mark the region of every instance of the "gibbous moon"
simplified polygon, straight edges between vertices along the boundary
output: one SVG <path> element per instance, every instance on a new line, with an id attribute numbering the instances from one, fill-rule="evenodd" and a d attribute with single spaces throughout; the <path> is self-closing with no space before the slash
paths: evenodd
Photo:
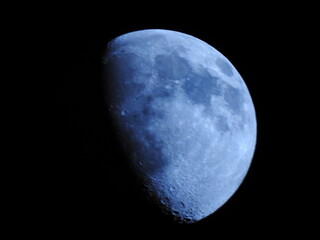
<path id="1" fill-rule="evenodd" d="M 104 58 L 104 68 L 105 98 L 113 122 L 121 140 L 122 146 L 136 175 L 146 187 L 155 204 L 161 207 L 165 213 L 172 215 L 178 222 L 194 222 L 202 219 L 213 213 L 233 195 L 245 177 L 253 156 L 256 140 L 256 120 L 254 106 L 248 90 L 242 78 L 233 65 L 217 50 L 201 40 L 189 35 L 174 31 L 154 29 L 131 32 L 117 37 L 108 44 Z"/>

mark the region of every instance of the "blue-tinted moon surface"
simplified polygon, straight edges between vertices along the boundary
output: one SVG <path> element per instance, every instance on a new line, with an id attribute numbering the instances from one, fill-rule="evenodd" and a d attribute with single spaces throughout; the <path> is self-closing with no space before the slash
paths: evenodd
<path id="1" fill-rule="evenodd" d="M 242 78 L 232 64 L 217 50 L 201 40 L 189 35 L 174 31 L 154 29 L 131 32 L 117 37 L 109 43 L 103 59 L 105 65 L 104 80 L 106 87 L 106 101 L 117 131 L 121 137 L 122 145 L 138 178 L 142 180 L 154 202 L 180 222 L 194 222 L 200 220 L 213 213 L 227 201 L 237 189 L 246 175 L 253 156 L 256 140 L 256 120 L 254 106 L 248 90 Z"/>

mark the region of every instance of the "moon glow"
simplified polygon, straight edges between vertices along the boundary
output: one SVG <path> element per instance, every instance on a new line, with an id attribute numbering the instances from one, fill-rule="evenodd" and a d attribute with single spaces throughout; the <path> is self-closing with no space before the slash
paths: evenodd
<path id="1" fill-rule="evenodd" d="M 182 222 L 194 222 L 202 219 L 213 213 L 227 201 L 239 187 L 249 168 L 254 152 L 256 140 L 256 120 L 254 106 L 248 90 L 242 78 L 233 65 L 217 50 L 201 40 L 189 35 L 174 31 L 154 29 L 132 32 L 117 37 L 108 44 L 104 58 L 104 72 L 105 96 L 110 115 L 120 136 L 123 148 L 136 174 L 147 188 L 154 202 L 170 215 Z"/>

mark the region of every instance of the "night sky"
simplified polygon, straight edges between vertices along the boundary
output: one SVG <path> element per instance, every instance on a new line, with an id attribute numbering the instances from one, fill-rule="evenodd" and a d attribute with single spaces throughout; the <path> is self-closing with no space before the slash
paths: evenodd
<path id="1" fill-rule="evenodd" d="M 50 90 L 55 94 L 53 109 L 48 126 L 50 151 L 43 156 L 46 166 L 42 171 L 48 181 L 43 183 L 44 201 L 40 215 L 44 226 L 54 232 L 66 231 L 73 234 L 89 231 L 105 235 L 115 232 L 123 233 L 133 230 L 145 237 L 144 229 L 151 229 L 157 236 L 156 232 L 177 231 L 209 234 L 214 238 L 215 234 L 234 234 L 234 236 L 245 236 L 256 231 L 259 236 L 267 234 L 273 235 L 280 231 L 285 233 L 301 220 L 298 216 L 301 211 L 292 200 L 299 190 L 298 183 L 292 168 L 298 167 L 292 156 L 299 157 L 299 153 L 292 154 L 288 149 L 294 149 L 297 145 L 293 139 L 299 131 L 292 132 L 296 124 L 288 120 L 295 110 L 288 85 L 292 86 L 295 79 L 288 77 L 284 70 L 290 67 L 285 62 L 291 52 L 291 47 L 288 42 L 293 31 L 294 22 L 282 17 L 283 9 L 255 7 L 255 11 L 238 11 L 236 5 L 231 12 L 226 6 L 220 7 L 212 5 L 188 10 L 159 6 L 154 5 L 139 11 L 130 11 L 130 5 L 124 11 L 120 6 L 73 6 L 54 8 L 51 13 L 44 11 L 41 15 L 46 20 L 41 28 L 39 41 L 47 59 L 37 59 L 45 65 L 43 70 L 48 73 L 44 79 L 50 86 Z M 244 80 L 250 92 L 256 110 L 258 130 L 256 151 L 249 171 L 243 183 L 231 199 L 212 215 L 192 225 L 180 225 L 174 223 L 146 200 L 133 183 L 134 179 L 127 167 L 115 139 L 113 129 L 106 116 L 101 85 L 101 71 L 103 51 L 108 41 L 124 33 L 151 28 L 156 28 L 180 31 L 196 37 L 210 44 L 230 60 Z M 123 169 L 123 173 L 115 172 L 114 168 Z M 117 184 L 112 183 L 112 179 L 117 179 Z M 120 159 L 116 163 L 110 159 Z"/>

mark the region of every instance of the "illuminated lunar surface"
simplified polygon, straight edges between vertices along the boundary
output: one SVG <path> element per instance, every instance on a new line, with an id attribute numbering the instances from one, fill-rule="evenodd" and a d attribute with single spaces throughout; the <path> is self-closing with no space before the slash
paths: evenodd
<path id="1" fill-rule="evenodd" d="M 174 31 L 154 29 L 133 32 L 117 37 L 109 43 L 104 58 L 104 81 L 106 88 L 106 102 L 117 131 L 119 133 L 123 148 L 127 155 L 137 177 L 141 179 L 155 203 L 165 212 L 181 222 L 194 222 L 200 220 L 213 213 L 227 201 L 237 189 L 245 177 L 253 156 L 256 140 L 256 120 L 254 106 L 248 90 L 242 78 L 232 64 L 218 51 L 206 43 L 192 36 Z"/>

